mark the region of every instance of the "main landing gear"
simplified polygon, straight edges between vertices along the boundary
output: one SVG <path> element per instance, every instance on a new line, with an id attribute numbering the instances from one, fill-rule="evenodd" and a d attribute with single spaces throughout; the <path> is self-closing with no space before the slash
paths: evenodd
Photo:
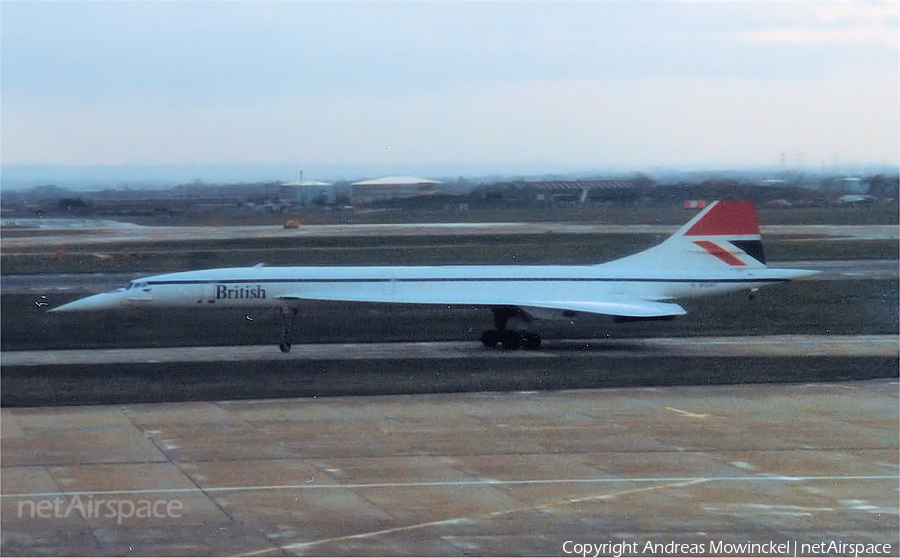
<path id="1" fill-rule="evenodd" d="M 495 329 L 486 331 L 481 335 L 481 341 L 485 347 L 493 348 L 500 344 L 504 350 L 515 350 L 521 348 L 532 350 L 538 349 L 541 344 L 541 338 L 537 333 L 514 329 L 507 329 L 507 325 L 510 318 L 516 318 L 528 324 L 530 321 L 529 317 L 517 308 L 499 307 L 492 309 L 494 316 L 494 325 Z"/>
<path id="2" fill-rule="evenodd" d="M 294 328 L 294 322 L 298 311 L 296 307 L 284 306 L 281 310 L 282 331 L 281 340 L 279 344 L 279 348 L 282 353 L 289 353 L 291 349 L 291 333 Z"/>

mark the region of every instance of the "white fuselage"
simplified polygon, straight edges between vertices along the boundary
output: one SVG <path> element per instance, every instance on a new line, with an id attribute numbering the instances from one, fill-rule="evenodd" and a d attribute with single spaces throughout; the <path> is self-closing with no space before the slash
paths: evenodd
<path id="1" fill-rule="evenodd" d="M 213 269 L 160 275 L 136 281 L 123 293 L 128 305 L 174 307 L 207 306 L 228 307 L 283 305 L 289 300 L 348 300 L 370 302 L 465 304 L 497 304 L 509 299 L 512 292 L 518 298 L 601 299 L 625 295 L 651 300 L 665 300 L 709 295 L 754 288 L 791 277 L 789 270 L 754 269 L 742 270 L 723 269 L 713 274 L 687 270 L 647 269 L 629 269 L 622 266 L 608 264 L 577 266 L 458 266 L 384 267 L 265 267 Z"/>

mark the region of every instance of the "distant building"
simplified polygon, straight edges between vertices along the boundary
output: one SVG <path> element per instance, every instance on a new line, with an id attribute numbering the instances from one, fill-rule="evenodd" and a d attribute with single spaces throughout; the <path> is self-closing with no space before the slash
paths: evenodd
<path id="1" fill-rule="evenodd" d="M 281 184 L 282 199 L 292 204 L 301 205 L 329 204 L 334 203 L 335 199 L 334 187 L 328 183 L 313 181 L 299 181 Z"/>
<path id="2" fill-rule="evenodd" d="M 353 203 L 368 203 L 382 200 L 407 198 L 433 195 L 437 193 L 440 182 L 426 179 L 408 176 L 394 176 L 352 183 L 351 198 Z"/>
<path id="3" fill-rule="evenodd" d="M 866 205 L 874 203 L 875 199 L 873 196 L 867 195 L 851 195 L 853 194 L 841 196 L 838 200 L 838 203 L 842 205 L 849 205 L 853 206 Z"/>
<path id="4" fill-rule="evenodd" d="M 569 202 L 578 202 L 583 203 L 589 199 L 594 199 L 605 195 L 614 196 L 619 192 L 630 191 L 639 184 L 634 180 L 588 179 L 582 180 L 553 180 L 502 182 L 493 184 L 482 188 L 485 197 L 512 201 Z"/>
<path id="5" fill-rule="evenodd" d="M 868 190 L 868 185 L 859 177 L 833 177 L 827 180 L 826 188 L 830 190 L 850 194 L 865 194 Z"/>
<path id="6" fill-rule="evenodd" d="M 793 204 L 789 201 L 785 199 L 776 199 L 765 202 L 762 207 L 780 209 L 785 209 L 793 207 Z"/>

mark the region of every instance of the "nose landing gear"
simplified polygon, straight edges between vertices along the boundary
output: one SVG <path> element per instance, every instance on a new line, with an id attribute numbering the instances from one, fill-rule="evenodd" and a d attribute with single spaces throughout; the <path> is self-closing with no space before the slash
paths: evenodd
<path id="1" fill-rule="evenodd" d="M 281 308 L 282 333 L 279 348 L 282 353 L 289 353 L 291 349 L 291 333 L 294 328 L 294 322 L 299 309 L 289 306 L 285 306 Z"/>

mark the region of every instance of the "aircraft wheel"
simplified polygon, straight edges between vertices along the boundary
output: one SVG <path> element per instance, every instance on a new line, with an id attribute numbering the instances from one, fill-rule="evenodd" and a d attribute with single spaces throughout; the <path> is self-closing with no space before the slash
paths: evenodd
<path id="1" fill-rule="evenodd" d="M 508 330 L 503 332 L 500 340 L 504 350 L 515 350 L 520 347 L 522 340 L 521 332 Z"/>
<path id="2" fill-rule="evenodd" d="M 527 332 L 524 336 L 522 342 L 524 348 L 528 350 L 535 350 L 540 348 L 541 344 L 541 338 L 538 334 L 531 332 Z"/>
<path id="3" fill-rule="evenodd" d="M 495 348 L 500 341 L 500 336 L 498 330 L 486 330 L 481 336 L 481 341 L 485 347 L 490 348 Z"/>
<path id="4" fill-rule="evenodd" d="M 279 348 L 282 353 L 289 353 L 291 349 L 291 343 L 284 341 L 283 341 L 279 344 Z"/>

